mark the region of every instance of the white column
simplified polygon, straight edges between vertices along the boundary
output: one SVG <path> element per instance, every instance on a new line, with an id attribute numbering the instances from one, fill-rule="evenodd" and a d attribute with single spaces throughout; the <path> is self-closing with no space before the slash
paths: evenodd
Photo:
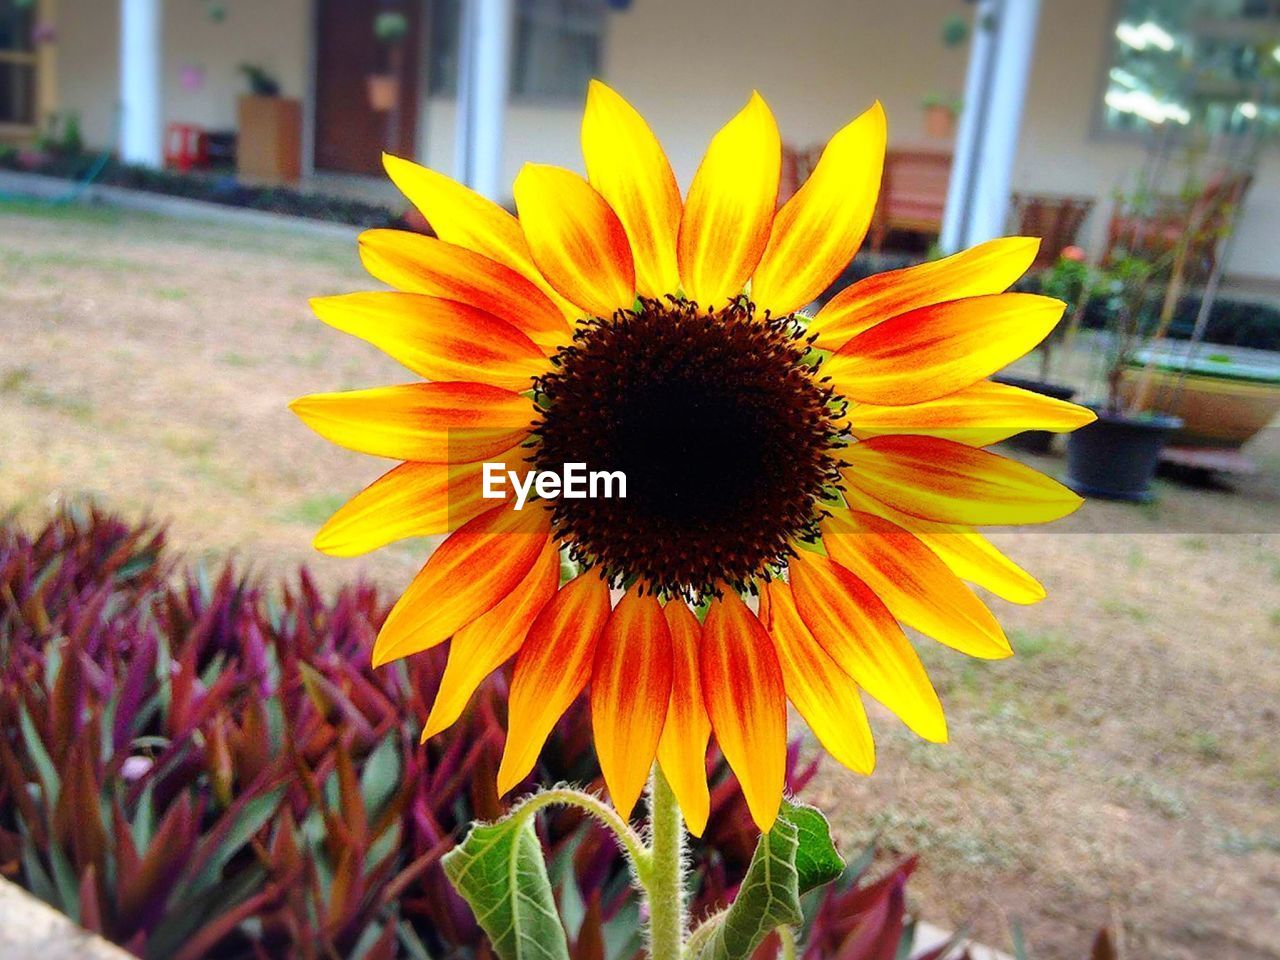
<path id="1" fill-rule="evenodd" d="M 1039 0 L 980 0 L 976 7 L 963 110 L 960 121 L 940 243 L 944 251 L 950 253 L 1005 234 L 1014 164 L 1037 29 Z"/>
<path id="2" fill-rule="evenodd" d="M 120 156 L 125 162 L 157 167 L 163 165 L 163 63 L 162 0 L 120 0 Z"/>
<path id="3" fill-rule="evenodd" d="M 455 154 L 457 178 L 492 200 L 501 201 L 509 190 L 502 177 L 503 132 L 510 79 L 511 45 L 514 23 L 514 0 L 463 0 L 459 42 L 459 66 Z"/>

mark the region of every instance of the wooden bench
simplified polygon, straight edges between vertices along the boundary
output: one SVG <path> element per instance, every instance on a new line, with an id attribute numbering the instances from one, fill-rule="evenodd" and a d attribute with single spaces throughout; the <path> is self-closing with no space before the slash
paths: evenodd
<path id="1" fill-rule="evenodd" d="M 888 233 L 892 231 L 908 232 L 936 238 L 941 230 L 952 162 L 951 150 L 919 147 L 915 148 L 891 148 L 887 150 L 879 200 L 870 230 L 871 250 L 879 252 Z"/>

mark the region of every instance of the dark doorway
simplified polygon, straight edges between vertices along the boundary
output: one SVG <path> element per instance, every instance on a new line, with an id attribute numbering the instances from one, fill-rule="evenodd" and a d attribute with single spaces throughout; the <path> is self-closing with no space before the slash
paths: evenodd
<path id="1" fill-rule="evenodd" d="M 382 151 L 413 157 L 415 150 L 421 18 L 419 0 L 376 2 L 369 0 L 316 0 L 315 167 L 320 170 L 380 174 Z M 403 14 L 408 28 L 403 40 L 393 43 L 382 42 L 375 34 L 375 22 L 380 14 Z M 374 101 L 379 92 L 371 90 L 370 76 L 387 75 L 398 79 L 394 108 L 375 110 Z"/>

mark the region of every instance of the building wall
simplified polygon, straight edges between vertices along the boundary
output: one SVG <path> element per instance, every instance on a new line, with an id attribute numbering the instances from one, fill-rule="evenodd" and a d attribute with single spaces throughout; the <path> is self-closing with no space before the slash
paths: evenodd
<path id="1" fill-rule="evenodd" d="M 261 65 L 280 79 L 285 96 L 304 98 L 308 92 L 310 0 L 226 0 L 227 18 L 216 23 L 207 16 L 205 4 L 196 0 L 164 0 L 164 115 L 167 122 L 189 122 L 212 129 L 235 128 L 236 99 L 248 86 L 238 67 L 245 63 Z M 119 81 L 119 0 L 59 0 L 59 37 L 57 54 L 60 110 L 79 112 L 86 141 L 95 146 L 114 145 L 117 139 L 116 123 Z M 182 84 L 184 68 L 194 68 L 204 77 L 196 90 Z"/>
<path id="2" fill-rule="evenodd" d="M 971 9 L 961 0 L 634 0 L 629 10 L 610 14 L 603 76 L 643 112 L 664 142 L 681 183 L 688 186 L 709 136 L 758 88 L 773 107 L 786 140 L 800 145 L 818 143 L 879 97 L 888 113 L 891 142 L 900 145 L 926 143 L 920 100 L 930 92 L 962 91 L 967 50 L 943 48 L 939 29 L 947 16 Z M 1013 189 L 1091 194 L 1100 202 L 1083 235 L 1097 248 L 1115 189 L 1124 187 L 1143 161 L 1140 144 L 1096 138 L 1093 127 L 1113 0 L 1044 0 Z M 280 76 L 287 96 L 308 94 L 310 0 L 227 0 L 228 18 L 212 24 L 196 0 L 166 0 L 165 116 L 213 127 L 233 126 L 235 98 L 245 87 L 237 65 L 257 62 Z M 112 143 L 118 73 L 118 0 L 60 0 L 59 83 L 62 108 L 80 111 L 89 143 Z M 510 108 L 503 156 L 508 181 L 527 159 L 582 168 L 578 140 L 580 104 L 516 104 Z M 1280 151 L 1267 153 L 1248 201 L 1229 267 L 1233 273 L 1280 279 L 1274 239 L 1280 220 Z M 453 170 L 454 104 L 434 97 L 423 104 L 422 159 L 439 169 Z M 182 89 L 179 77 L 184 64 L 203 68 L 204 84 L 196 92 Z"/>
<path id="3" fill-rule="evenodd" d="M 1095 112 L 1108 53 L 1108 30 L 1115 0 L 1042 0 L 1040 29 L 1014 179 L 1016 189 L 1082 193 L 1098 197 L 1099 205 L 1084 231 L 1089 247 L 1100 248 L 1116 189 L 1131 189 L 1144 159 L 1144 148 L 1136 142 L 1096 137 L 1094 130 Z M 1274 145 L 1264 153 L 1239 223 L 1227 269 L 1233 275 L 1280 280 L 1280 253 L 1277 249 L 1277 236 L 1280 232 L 1280 151 Z"/>

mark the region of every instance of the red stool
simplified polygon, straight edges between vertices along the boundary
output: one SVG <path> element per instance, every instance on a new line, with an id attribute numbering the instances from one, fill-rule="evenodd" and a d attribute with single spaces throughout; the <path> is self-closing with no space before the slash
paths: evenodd
<path id="1" fill-rule="evenodd" d="M 167 126 L 165 142 L 165 165 L 187 173 L 196 166 L 204 167 L 208 163 L 206 138 L 204 129 L 193 124 L 172 123 Z"/>

